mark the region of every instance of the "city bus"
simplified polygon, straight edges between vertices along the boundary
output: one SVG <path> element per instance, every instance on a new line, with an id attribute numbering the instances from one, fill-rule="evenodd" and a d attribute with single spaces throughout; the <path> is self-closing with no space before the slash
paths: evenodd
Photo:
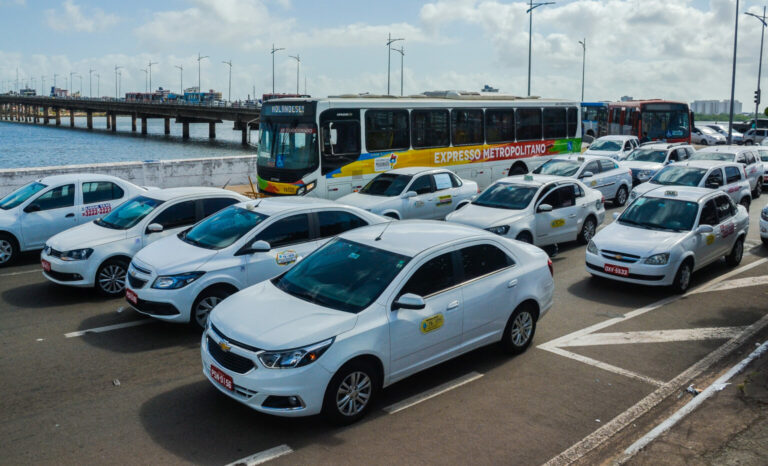
<path id="1" fill-rule="evenodd" d="M 668 142 L 683 142 L 690 143 L 693 123 L 693 116 L 687 103 L 659 100 L 630 101 L 614 102 L 608 104 L 608 130 L 610 135 L 635 135 L 643 142 L 651 140 L 662 140 Z"/>
<path id="2" fill-rule="evenodd" d="M 588 136 L 594 139 L 604 136 L 608 134 L 608 102 L 581 102 L 582 120 L 582 133 L 584 137 Z"/>
<path id="3" fill-rule="evenodd" d="M 310 195 L 332 199 L 357 191 L 378 174 L 396 168 L 417 166 L 448 167 L 460 177 L 476 181 L 482 189 L 495 180 L 508 175 L 526 173 L 555 155 L 581 151 L 581 127 L 579 103 L 565 100 L 533 99 L 447 92 L 441 95 L 402 97 L 362 95 L 307 99 L 278 99 L 264 102 L 261 111 L 257 166 L 258 188 L 261 195 Z"/>

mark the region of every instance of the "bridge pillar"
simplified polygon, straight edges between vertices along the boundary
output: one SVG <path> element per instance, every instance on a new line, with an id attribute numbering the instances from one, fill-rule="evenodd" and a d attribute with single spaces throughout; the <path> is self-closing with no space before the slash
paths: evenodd
<path id="1" fill-rule="evenodd" d="M 56 126 L 60 126 L 61 124 L 61 110 L 58 106 L 56 109 L 55 107 L 55 122 Z"/>
<path id="2" fill-rule="evenodd" d="M 87 128 L 90 130 L 94 129 L 93 128 L 93 113 L 92 111 L 88 111 L 86 112 L 87 124 Z"/>
<path id="3" fill-rule="evenodd" d="M 75 113 L 73 109 L 71 109 L 69 110 L 70 122 L 70 127 L 74 128 L 75 126 Z"/>
<path id="4" fill-rule="evenodd" d="M 209 122 L 209 138 L 211 139 L 215 139 L 216 137 L 216 123 L 212 122 Z"/>
<path id="5" fill-rule="evenodd" d="M 147 119 L 146 117 L 142 117 L 141 120 L 141 134 L 146 135 L 148 131 L 147 130 Z"/>
<path id="6" fill-rule="evenodd" d="M 241 130 L 241 141 L 242 145 L 248 145 L 248 133 L 247 126 Z"/>
<path id="7" fill-rule="evenodd" d="M 116 132 L 117 130 L 116 125 L 117 127 L 117 117 L 116 113 L 112 113 L 111 118 L 111 130 L 112 132 Z"/>
<path id="8" fill-rule="evenodd" d="M 110 113 L 106 113 L 106 128 L 107 130 L 111 129 L 111 117 Z"/>
<path id="9" fill-rule="evenodd" d="M 43 107 L 43 114 L 44 124 L 47 125 L 49 124 L 49 108 L 47 107 Z"/>
<path id="10" fill-rule="evenodd" d="M 131 125 L 132 123 L 131 130 L 132 132 L 136 132 L 137 130 L 137 118 L 136 114 L 132 114 L 134 115 L 131 115 Z"/>
<path id="11" fill-rule="evenodd" d="M 164 121 L 164 134 L 166 135 L 170 135 L 170 118 L 165 118 Z"/>
<path id="12" fill-rule="evenodd" d="M 31 120 L 31 113 L 32 107 L 28 105 L 25 105 L 25 120 L 26 122 L 30 122 Z"/>
<path id="13" fill-rule="evenodd" d="M 39 109 L 37 106 L 33 106 L 33 123 L 37 124 L 39 121 Z"/>
<path id="14" fill-rule="evenodd" d="M 187 122 L 185 122 L 181 124 L 183 128 L 182 135 L 183 139 L 187 139 L 190 137 L 189 134 L 189 123 Z"/>

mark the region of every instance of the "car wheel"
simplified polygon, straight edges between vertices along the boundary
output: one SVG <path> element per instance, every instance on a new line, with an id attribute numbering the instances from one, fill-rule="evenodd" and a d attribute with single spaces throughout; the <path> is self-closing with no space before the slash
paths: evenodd
<path id="1" fill-rule="evenodd" d="M 744 206 L 747 211 L 749 211 L 751 200 L 748 198 L 750 197 L 743 197 L 739 204 Z"/>
<path id="2" fill-rule="evenodd" d="M 744 242 L 744 237 L 739 237 L 736 241 L 731 251 L 726 257 L 726 263 L 730 266 L 737 266 L 741 261 L 743 256 Z"/>
<path id="3" fill-rule="evenodd" d="M 125 291 L 125 284 L 128 262 L 123 259 L 110 259 L 102 264 L 99 268 L 96 275 L 96 288 L 99 293 L 105 296 L 112 297 L 117 297 L 122 295 Z"/>
<path id="4" fill-rule="evenodd" d="M 672 287 L 673 291 L 680 294 L 684 293 L 689 289 L 692 272 L 692 266 L 690 260 L 685 260 L 680 266 L 676 274 Z"/>
<path id="5" fill-rule="evenodd" d="M 518 307 L 511 315 L 506 325 L 501 342 L 502 349 L 509 354 L 519 354 L 525 351 L 532 342 L 536 328 L 536 320 L 532 306 L 524 304 Z"/>
<path id="6" fill-rule="evenodd" d="M 702 145 L 706 146 L 708 145 L 708 141 L 706 139 L 702 139 L 699 143 Z"/>
<path id="7" fill-rule="evenodd" d="M 533 244 L 533 238 L 531 233 L 526 231 L 519 233 L 515 239 L 518 241 L 525 242 L 523 243 Z"/>
<path id="8" fill-rule="evenodd" d="M 585 219 L 581 231 L 578 236 L 578 242 L 582 244 L 588 244 L 590 240 L 594 237 L 597 227 L 596 220 L 590 216 Z"/>
<path id="9" fill-rule="evenodd" d="M 206 325 L 211 311 L 222 301 L 233 293 L 221 288 L 215 288 L 203 292 L 194 303 L 192 307 L 189 323 L 194 326 L 203 329 Z"/>
<path id="10" fill-rule="evenodd" d="M 755 198 L 759 198 L 761 196 L 762 192 L 762 180 L 758 179 L 755 189 L 752 194 L 754 199 Z"/>
<path id="11" fill-rule="evenodd" d="M 342 367 L 332 378 L 326 390 L 323 406 L 323 413 L 327 420 L 338 425 L 348 425 L 360 420 L 368 412 L 375 401 L 381 386 L 378 373 L 373 365 L 361 360 L 353 360 Z"/>
<path id="12" fill-rule="evenodd" d="M 614 204 L 619 207 L 621 207 L 625 205 L 627 201 L 628 197 L 628 191 L 626 187 L 625 186 L 621 186 L 617 192 L 616 196 L 614 200 Z"/>
<path id="13" fill-rule="evenodd" d="M 14 237 L 8 234 L 0 233 L 0 267 L 4 267 L 9 265 L 15 261 L 19 254 L 19 247 L 18 243 Z"/>
<path id="14" fill-rule="evenodd" d="M 761 238 L 762 243 L 767 247 L 768 247 L 768 238 Z"/>

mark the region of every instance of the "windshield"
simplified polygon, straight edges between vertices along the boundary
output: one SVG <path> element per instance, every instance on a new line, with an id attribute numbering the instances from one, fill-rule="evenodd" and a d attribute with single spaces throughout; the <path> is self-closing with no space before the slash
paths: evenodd
<path id="1" fill-rule="evenodd" d="M 640 197 L 628 207 L 618 220 L 622 224 L 654 230 L 681 231 L 688 231 L 692 229 L 698 212 L 698 204 L 694 202 L 651 197 Z"/>
<path id="2" fill-rule="evenodd" d="M 622 143 L 614 140 L 597 140 L 589 146 L 588 150 L 611 151 L 618 151 L 622 149 Z"/>
<path id="3" fill-rule="evenodd" d="M 759 154 L 760 154 L 760 158 L 762 162 L 768 162 L 768 150 L 758 150 Z"/>
<path id="4" fill-rule="evenodd" d="M 363 194 L 392 197 L 399 195 L 410 181 L 413 176 L 407 175 L 387 174 L 386 173 L 377 176 L 373 179 L 364 187 L 359 192 Z"/>
<path id="5" fill-rule="evenodd" d="M 241 238 L 255 227 L 265 220 L 268 216 L 254 211 L 250 211 L 237 206 L 230 206 L 207 218 L 193 227 L 189 230 L 178 235 L 180 239 L 190 244 L 204 248 L 216 250 L 226 248 Z"/>
<path id="6" fill-rule="evenodd" d="M 638 161 L 660 163 L 664 163 L 666 158 L 667 152 L 664 150 L 638 149 L 629 154 L 625 161 Z"/>
<path id="7" fill-rule="evenodd" d="M 582 163 L 574 160 L 552 159 L 533 170 L 534 174 L 552 175 L 569 177 L 575 175 Z"/>
<path id="8" fill-rule="evenodd" d="M 310 171 L 318 167 L 319 157 L 317 146 L 317 129 L 314 123 L 307 122 L 301 123 L 297 120 L 291 121 L 266 121 L 261 123 L 257 163 L 258 167 L 276 169 Z"/>
<path id="9" fill-rule="evenodd" d="M 671 165 L 666 167 L 657 173 L 649 182 L 658 185 L 668 185 L 691 186 L 693 187 L 698 186 L 701 180 L 707 171 L 706 169 L 689 167 L 675 166 Z"/>
<path id="10" fill-rule="evenodd" d="M 687 105 L 671 104 L 647 104 L 643 106 L 642 115 L 642 127 L 643 135 L 647 134 L 648 138 L 652 139 L 688 138 L 690 125 Z"/>
<path id="11" fill-rule="evenodd" d="M 122 230 L 128 229 L 136 225 L 145 217 L 163 203 L 162 201 L 147 197 L 141 196 L 137 196 L 121 205 L 103 218 L 95 220 L 94 224 L 107 228 Z"/>
<path id="12" fill-rule="evenodd" d="M 726 161 L 733 161 L 736 155 L 732 153 L 716 152 L 706 152 L 696 151 L 690 158 L 690 160 L 703 160 Z"/>
<path id="13" fill-rule="evenodd" d="M 718 134 L 714 129 L 707 127 L 699 127 L 701 128 L 697 128 L 704 134 L 709 134 L 711 135 Z"/>
<path id="14" fill-rule="evenodd" d="M 283 275 L 273 279 L 272 283 L 278 288 L 291 295 L 318 305 L 346 312 L 357 313 L 365 309 L 376 300 L 409 261 L 409 257 L 342 239 L 336 238 L 309 256 Z"/>
<path id="15" fill-rule="evenodd" d="M 539 188 L 538 186 L 520 185 L 505 183 L 496 183 L 488 188 L 472 203 L 479 206 L 517 210 L 521 210 L 528 206 Z"/>
<path id="16" fill-rule="evenodd" d="M 0 208 L 4 210 L 8 210 L 16 207 L 27 200 L 33 195 L 47 187 L 48 186 L 37 182 L 32 182 L 18 189 L 0 200 Z"/>

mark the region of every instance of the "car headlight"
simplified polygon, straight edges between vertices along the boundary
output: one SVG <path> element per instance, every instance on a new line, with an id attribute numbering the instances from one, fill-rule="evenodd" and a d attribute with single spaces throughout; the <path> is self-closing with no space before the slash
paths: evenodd
<path id="1" fill-rule="evenodd" d="M 157 289 L 179 289 L 193 282 L 206 272 L 198 271 L 200 272 L 194 272 L 163 276 L 156 278 L 152 285 L 152 288 Z"/>
<path id="2" fill-rule="evenodd" d="M 639 170 L 637 177 L 640 178 L 649 178 L 651 175 L 652 177 L 653 172 L 649 170 L 641 170 L 640 172 Z"/>
<path id="3" fill-rule="evenodd" d="M 311 191 L 316 187 L 316 183 L 317 182 L 313 181 L 312 182 L 305 184 L 307 185 L 302 186 L 297 189 L 296 195 L 300 196 L 305 195 Z"/>
<path id="4" fill-rule="evenodd" d="M 510 226 L 508 225 L 504 225 L 500 226 L 496 226 L 492 227 L 486 229 L 486 231 L 500 235 L 505 235 L 509 232 Z"/>
<path id="5" fill-rule="evenodd" d="M 631 200 L 633 200 L 638 197 L 638 194 L 636 190 L 632 190 L 630 193 L 629 198 Z"/>
<path id="6" fill-rule="evenodd" d="M 761 212 L 761 218 L 764 220 L 768 221 L 768 208 L 764 208 Z"/>
<path id="7" fill-rule="evenodd" d="M 669 259 L 670 253 L 661 253 L 648 257 L 644 262 L 645 264 L 654 265 L 666 265 Z"/>
<path id="8" fill-rule="evenodd" d="M 66 251 L 61 254 L 61 260 L 66 261 L 73 261 L 86 260 L 90 257 L 94 250 L 91 248 L 85 248 L 81 249 Z M 50 251 L 50 248 L 47 249 Z"/>
<path id="9" fill-rule="evenodd" d="M 305 366 L 317 360 L 331 345 L 336 337 L 304 347 L 281 351 L 265 351 L 258 354 L 258 358 L 265 367 L 273 369 L 285 369 Z"/>
<path id="10" fill-rule="evenodd" d="M 589 253 L 597 255 L 599 252 L 599 251 L 594 242 L 595 241 L 590 240 L 587 247 L 587 250 Z"/>

